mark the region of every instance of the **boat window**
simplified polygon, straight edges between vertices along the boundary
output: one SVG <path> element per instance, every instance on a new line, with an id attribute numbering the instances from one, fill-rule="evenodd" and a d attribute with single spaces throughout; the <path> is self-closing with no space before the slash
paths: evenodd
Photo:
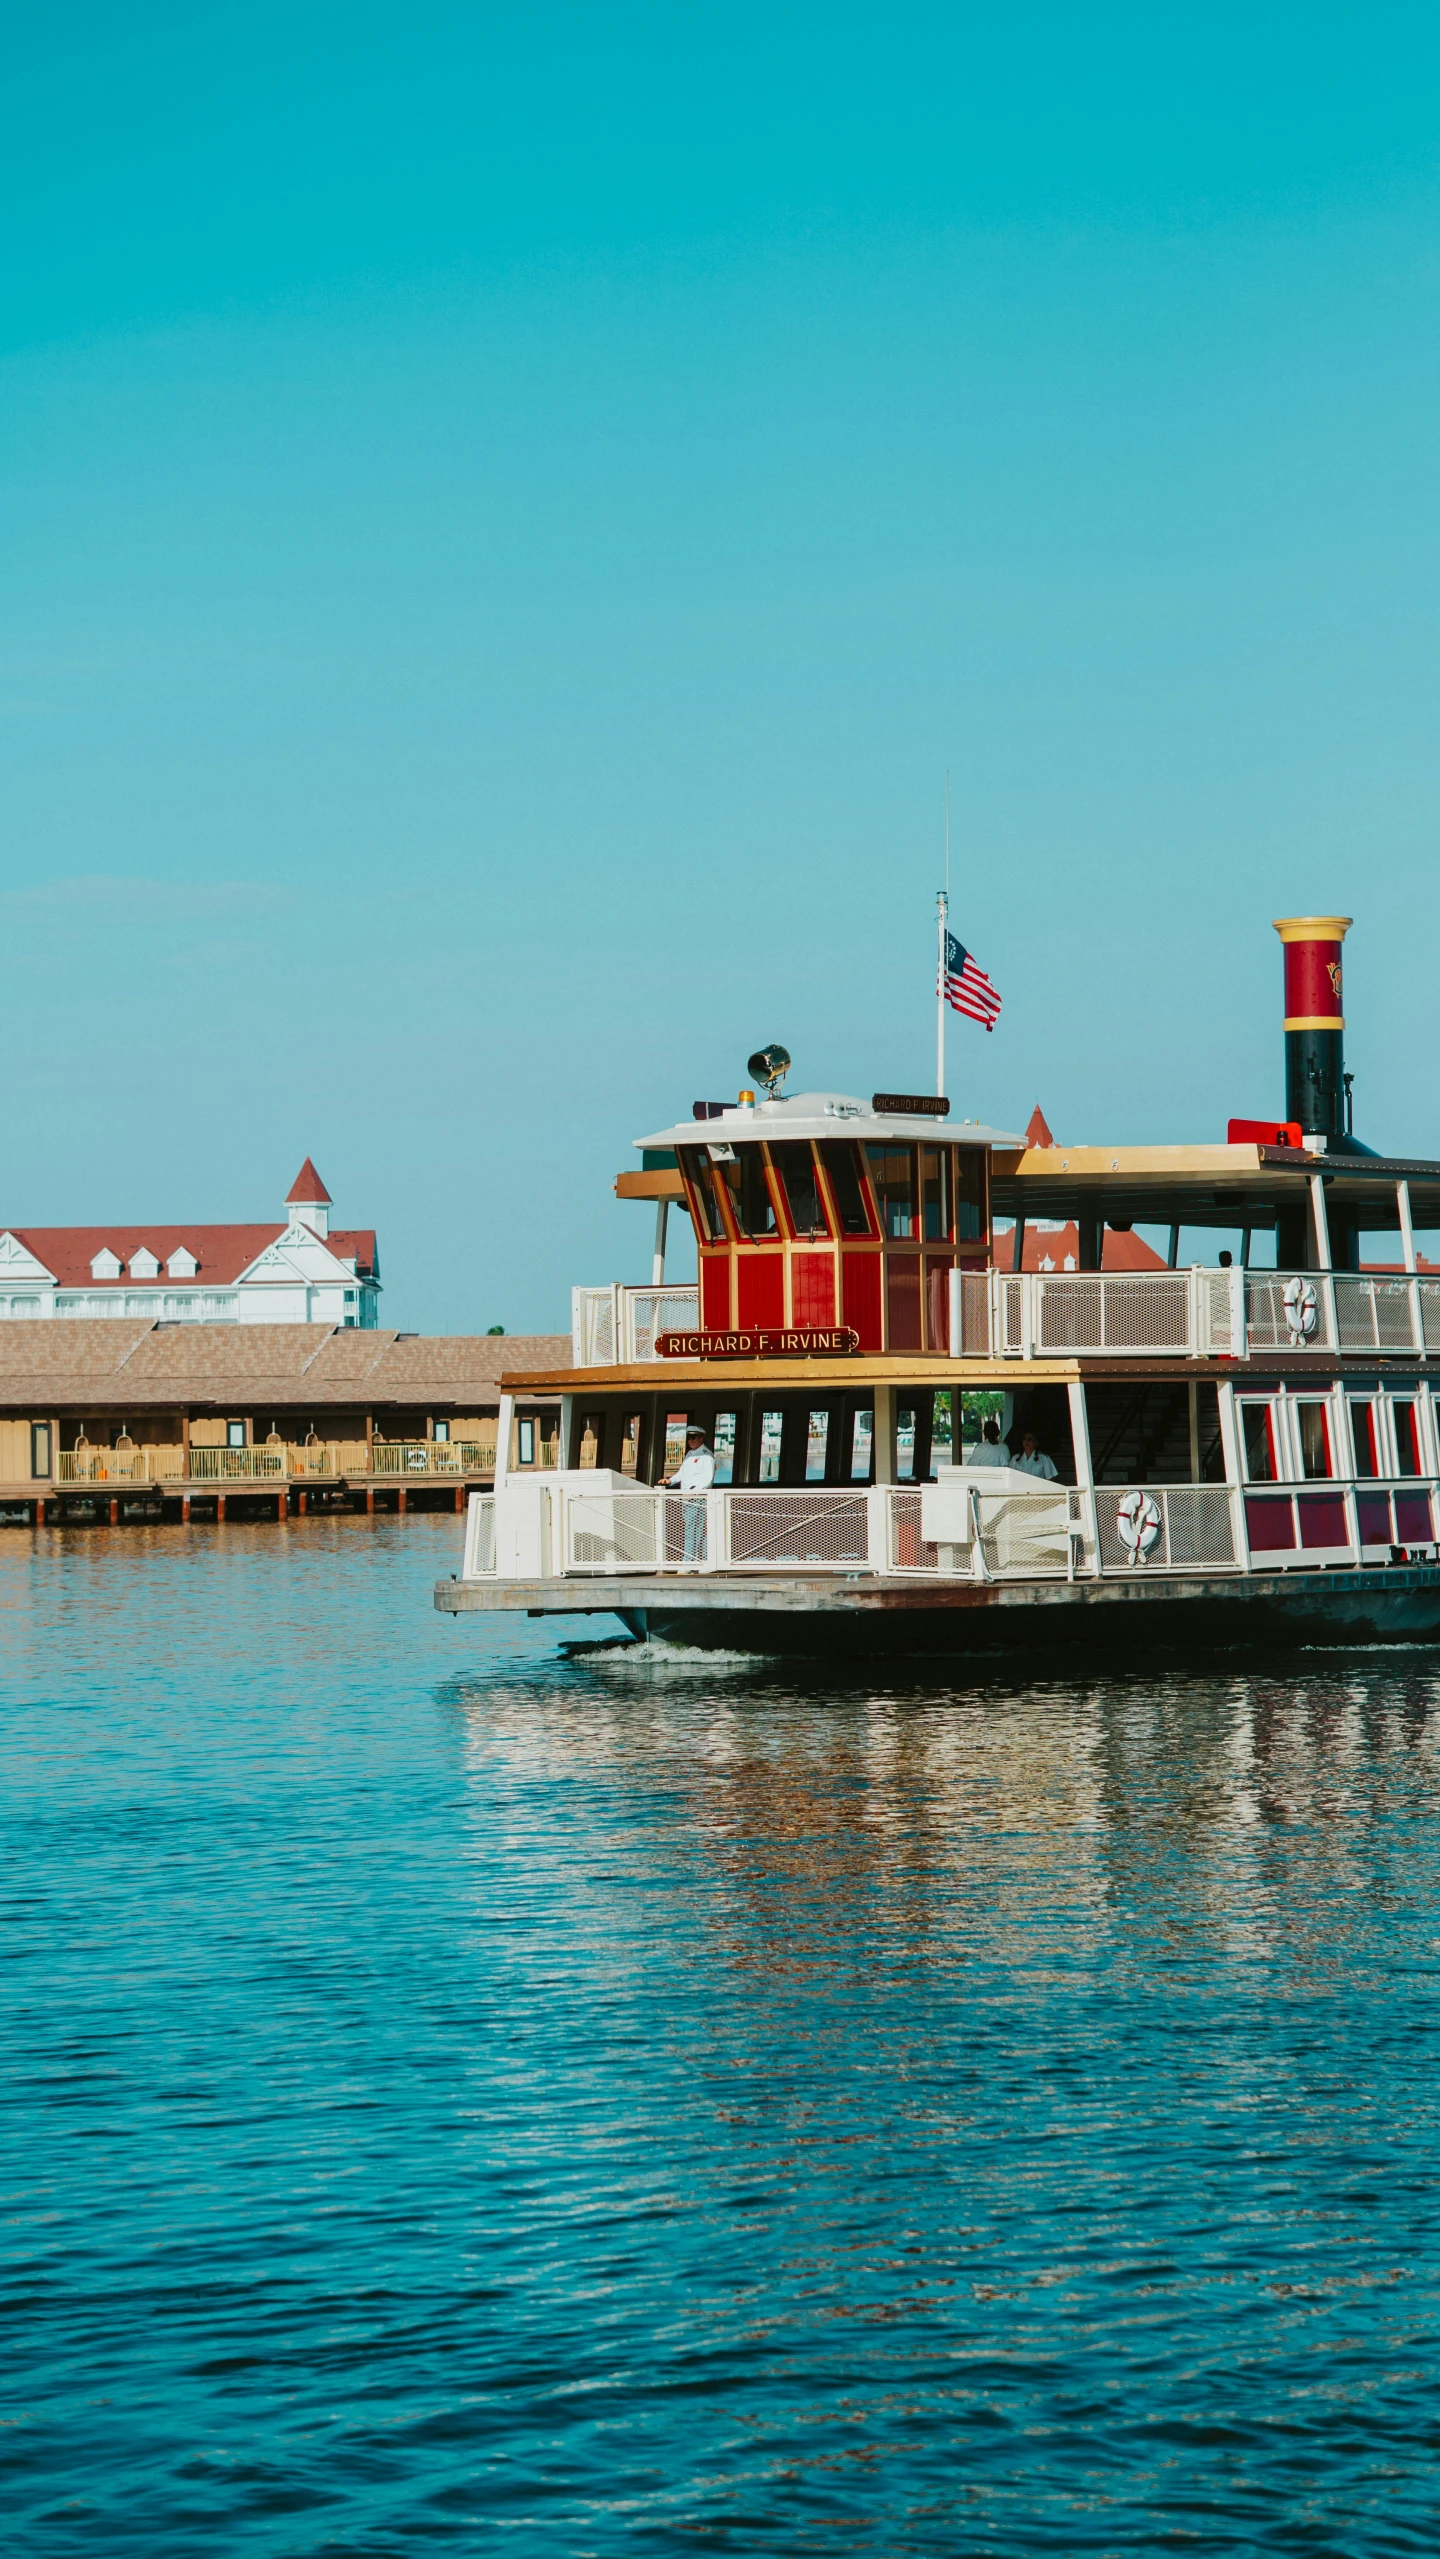
<path id="1" fill-rule="evenodd" d="M 1328 1411 L 1322 1401 L 1300 1401 L 1296 1406 L 1299 1429 L 1302 1474 L 1306 1479 L 1328 1478 L 1334 1473 L 1331 1456 Z"/>
<path id="2" fill-rule="evenodd" d="M 688 1416 L 685 1412 L 666 1413 L 663 1458 L 661 1472 L 665 1479 L 676 1473 L 684 1457 Z"/>
<path id="3" fill-rule="evenodd" d="M 841 1140 L 821 1140 L 820 1157 L 830 1183 L 843 1236 L 868 1235 L 872 1230 L 866 1209 L 864 1189 L 856 1148 L 853 1142 Z"/>
<path id="4" fill-rule="evenodd" d="M 1392 1406 L 1396 1445 L 1397 1471 L 1400 1476 L 1415 1476 L 1421 1472 L 1417 1409 L 1412 1401 L 1395 1401 Z"/>
<path id="5" fill-rule="evenodd" d="M 931 1435 L 932 1464 L 948 1464 L 953 1462 L 953 1412 L 951 1392 L 947 1390 L 936 1390 L 933 1400 Z"/>
<path id="6" fill-rule="evenodd" d="M 758 1479 L 761 1484 L 779 1483 L 783 1434 L 783 1414 L 780 1410 L 762 1411 Z"/>
<path id="7" fill-rule="evenodd" d="M 985 1235 L 985 1158 L 983 1148 L 972 1146 L 955 1149 L 956 1237 L 961 1242 L 978 1240 Z"/>
<path id="8" fill-rule="evenodd" d="M 919 1155 L 922 1223 L 925 1241 L 946 1242 L 952 1238 L 952 1187 L 951 1176 L 952 1150 L 947 1147 L 921 1147 Z"/>
<path id="9" fill-rule="evenodd" d="M 604 1413 L 586 1413 L 582 1418 L 578 1457 L 578 1466 L 583 1469 L 593 1469 L 600 1465 L 604 1430 Z"/>
<path id="10" fill-rule="evenodd" d="M 916 1233 L 913 1162 L 912 1151 L 907 1147 L 889 1147 L 871 1144 L 865 1149 L 872 1184 L 879 1209 L 882 1234 L 891 1239 L 912 1239 Z"/>
<path id="11" fill-rule="evenodd" d="M 726 1240 L 726 1231 L 719 1205 L 717 1171 L 704 1149 L 677 1149 L 679 1163 L 693 1190 L 703 1240 L 714 1242 Z"/>
<path id="12" fill-rule="evenodd" d="M 797 1236 L 827 1236 L 829 1230 L 821 1200 L 813 1152 L 808 1142 L 796 1140 L 770 1144 L 771 1164 L 780 1178 L 791 1223 Z"/>
<path id="13" fill-rule="evenodd" d="M 873 1447 L 873 1408 L 861 1408 L 855 1412 L 853 1419 L 850 1471 L 850 1481 L 869 1481 L 872 1469 Z"/>
<path id="14" fill-rule="evenodd" d="M 733 1160 L 716 1168 L 729 1194 L 730 1207 L 742 1234 L 752 1239 L 769 1238 L 779 1233 L 775 1212 L 767 1183 L 761 1146 L 753 1143 L 736 1148 Z"/>
<path id="15" fill-rule="evenodd" d="M 636 1413 L 625 1417 L 622 1430 L 620 1461 L 620 1472 L 634 1479 L 638 1475 L 641 1431 L 641 1416 Z"/>
<path id="16" fill-rule="evenodd" d="M 715 1485 L 732 1485 L 734 1478 L 738 1415 L 733 1411 L 721 1411 L 716 1416 L 712 1444 L 715 1466 Z"/>
<path id="17" fill-rule="evenodd" d="M 1378 1447 L 1375 1406 L 1370 1401 L 1351 1400 L 1349 1410 L 1356 1476 L 1362 1478 L 1375 1478 L 1379 1473 Z"/>
<path id="18" fill-rule="evenodd" d="M 916 1452 L 916 1414 L 914 1408 L 899 1408 L 896 1431 L 897 1481 L 914 1481 Z"/>
<path id="19" fill-rule="evenodd" d="M 1272 1410 L 1269 1403 L 1241 1404 L 1245 1473 L 1249 1482 L 1270 1482 L 1278 1480 Z"/>
<path id="20" fill-rule="evenodd" d="M 807 1483 L 821 1483 L 825 1480 L 830 1416 L 828 1409 L 820 1408 L 809 1412 L 806 1446 L 805 1479 Z"/>

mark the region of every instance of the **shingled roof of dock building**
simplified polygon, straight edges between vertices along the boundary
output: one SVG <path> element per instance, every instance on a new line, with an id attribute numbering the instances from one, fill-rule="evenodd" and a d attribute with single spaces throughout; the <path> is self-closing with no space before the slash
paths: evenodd
<path id="1" fill-rule="evenodd" d="M 62 1319 L 0 1325 L 0 1405 L 43 1409 L 91 1402 L 98 1408 L 126 1404 L 135 1410 L 189 1403 L 233 1407 L 253 1401 L 314 1407 L 498 1402 L 501 1370 L 533 1374 L 570 1367 L 573 1355 L 569 1335 L 428 1336 L 391 1331 L 295 1325 L 207 1325 L 130 1320 Z"/>

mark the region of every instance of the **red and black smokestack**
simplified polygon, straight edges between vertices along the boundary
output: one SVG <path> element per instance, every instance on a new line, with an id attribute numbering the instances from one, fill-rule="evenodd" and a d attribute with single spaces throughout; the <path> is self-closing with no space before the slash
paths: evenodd
<path id="1" fill-rule="evenodd" d="M 1343 1140 L 1347 1133 L 1343 1034 L 1342 943 L 1353 919 L 1346 917 L 1303 917 L 1275 921 L 1284 947 L 1286 1084 L 1286 1120 L 1299 1123 L 1304 1134 Z"/>

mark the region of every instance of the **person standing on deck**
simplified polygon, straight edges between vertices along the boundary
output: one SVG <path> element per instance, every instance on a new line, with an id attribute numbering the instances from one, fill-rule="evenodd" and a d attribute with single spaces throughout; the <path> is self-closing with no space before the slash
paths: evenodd
<path id="1" fill-rule="evenodd" d="M 1034 1433 L 1028 1429 L 1023 1433 L 1021 1454 L 1011 1461 L 1015 1470 L 1049 1481 L 1058 1481 L 1058 1470 L 1054 1461 L 1038 1449 Z"/>
<path id="2" fill-rule="evenodd" d="M 715 1460 L 705 1441 L 703 1430 L 697 1424 L 687 1430 L 685 1455 L 675 1475 L 665 1480 L 669 1486 L 678 1490 L 682 1497 L 684 1563 L 693 1566 L 706 1559 L 707 1494 L 715 1481 Z"/>
<path id="3" fill-rule="evenodd" d="M 1010 1449 L 1007 1442 L 1001 1438 L 999 1420 L 992 1415 L 983 1420 L 980 1443 L 965 1456 L 965 1464 L 970 1467 L 1008 1467 L 1011 1463 Z"/>

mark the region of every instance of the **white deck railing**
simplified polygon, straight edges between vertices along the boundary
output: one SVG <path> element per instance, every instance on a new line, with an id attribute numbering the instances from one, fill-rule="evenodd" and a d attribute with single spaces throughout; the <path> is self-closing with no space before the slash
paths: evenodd
<path id="1" fill-rule="evenodd" d="M 929 1575 L 983 1581 L 1019 1581 L 1271 1570 L 1312 1560 L 1316 1543 L 1293 1508 L 1317 1487 L 1265 1488 L 1264 1501 L 1290 1503 L 1294 1550 L 1268 1545 L 1252 1554 L 1246 1532 L 1247 1493 L 1224 1485 L 1079 1488 L 1057 1485 L 996 1492 L 955 1484 L 833 1489 L 727 1489 L 689 1500 L 661 1486 L 585 1491 L 531 1482 L 519 1497 L 546 1507 L 527 1549 L 535 1560 L 521 1569 L 499 1565 L 496 1495 L 471 1495 L 463 1578 L 480 1579 L 503 1570 L 519 1581 L 670 1575 L 829 1574 L 848 1577 Z M 1410 1510 L 1385 1512 L 1391 1526 L 1408 1524 L 1412 1544 L 1431 1517 L 1430 1487 L 1411 1482 L 1402 1488 Z M 1361 1560 L 1353 1488 L 1324 1487 L 1344 1502 L 1355 1561 Z M 1369 1549 L 1387 1544 L 1377 1510 L 1365 1523 Z M 1362 1496 L 1379 1505 L 1385 1488 L 1365 1487 Z"/>
<path id="2" fill-rule="evenodd" d="M 997 1270 L 953 1274 L 950 1299 L 951 1356 L 972 1358 L 1123 1357 L 1150 1356 L 1247 1358 L 1283 1350 L 1414 1357 L 1440 1354 L 1440 1278 L 1396 1274 L 1289 1272 L 1194 1267 L 1188 1270 L 1133 1273 L 1009 1273 Z M 652 1361 L 658 1332 L 692 1330 L 699 1320 L 696 1287 L 614 1287 L 573 1290 L 573 1352 L 577 1366 L 594 1367 Z"/>

